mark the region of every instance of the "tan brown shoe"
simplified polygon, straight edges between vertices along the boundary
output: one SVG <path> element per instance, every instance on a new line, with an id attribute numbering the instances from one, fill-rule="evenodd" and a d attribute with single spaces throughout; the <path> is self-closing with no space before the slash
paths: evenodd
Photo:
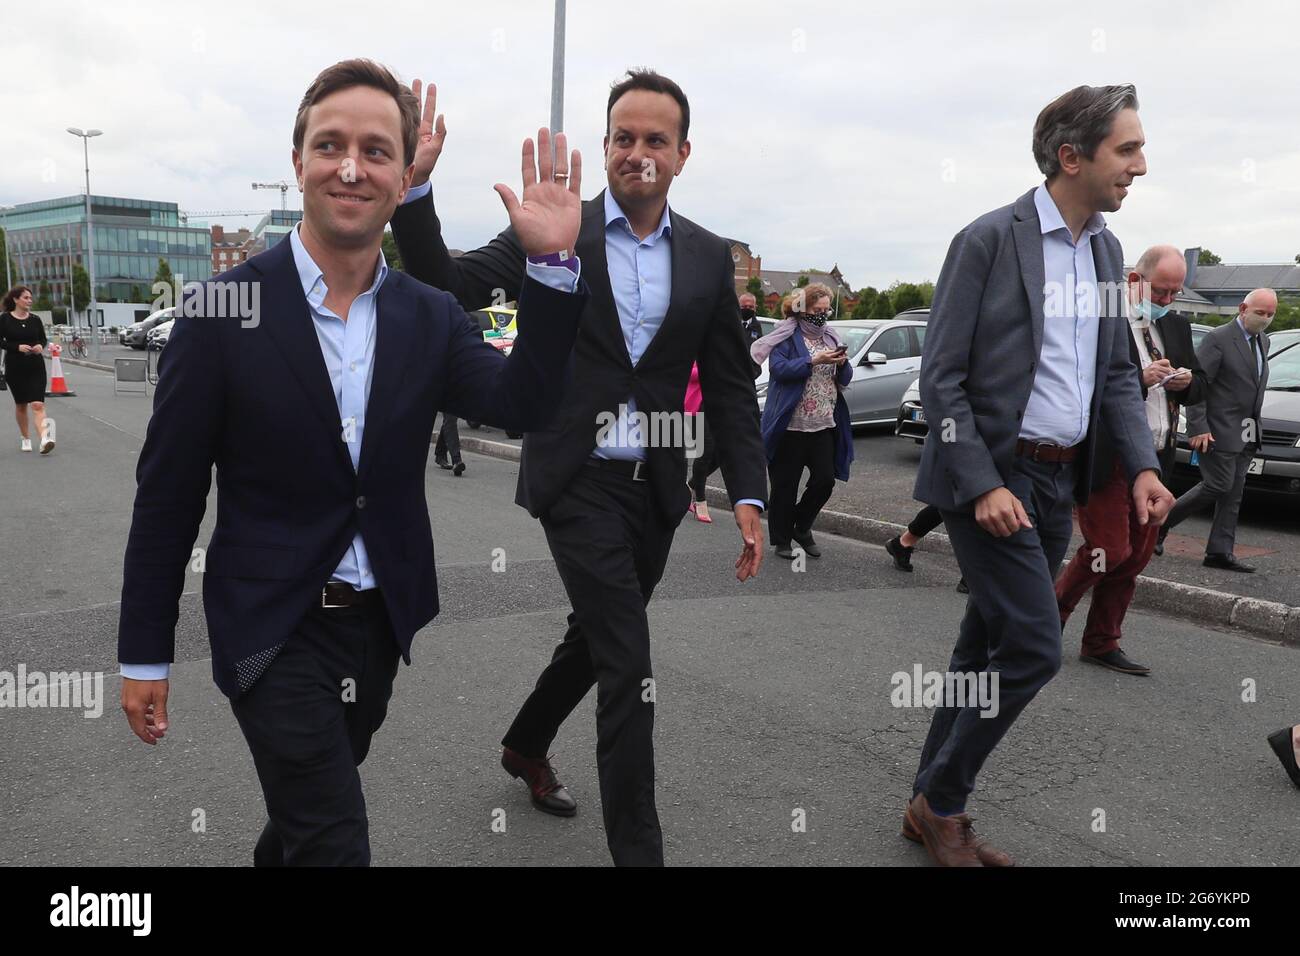
<path id="1" fill-rule="evenodd" d="M 1009 854 L 994 847 L 987 842 L 976 837 L 975 842 L 977 855 L 981 863 L 987 867 L 1015 867 L 1015 862 Z M 913 821 L 910 805 L 905 811 L 902 829 L 902 836 L 918 844 L 924 844 L 920 831 Z M 970 818 L 973 834 L 974 818 Z"/>
<path id="2" fill-rule="evenodd" d="M 917 794 L 908 805 L 905 815 L 904 835 L 908 836 L 906 823 L 910 822 L 912 830 L 917 833 L 934 863 L 939 866 L 960 867 L 981 867 L 985 865 L 978 852 L 978 843 L 972 831 L 973 820 L 965 813 L 946 817 L 935 814 L 923 794 Z"/>

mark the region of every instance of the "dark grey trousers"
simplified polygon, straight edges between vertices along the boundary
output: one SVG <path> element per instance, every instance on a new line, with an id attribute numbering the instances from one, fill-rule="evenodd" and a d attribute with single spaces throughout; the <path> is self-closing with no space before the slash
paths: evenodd
<path id="1" fill-rule="evenodd" d="M 1171 529 L 1187 517 L 1212 505 L 1214 509 L 1212 527 L 1207 543 L 1206 554 L 1231 555 L 1234 549 L 1236 525 L 1248 467 L 1257 446 L 1252 443 L 1245 446 L 1241 452 L 1221 452 L 1214 449 L 1200 456 L 1201 481 L 1177 499 L 1165 522 L 1166 530 Z"/>

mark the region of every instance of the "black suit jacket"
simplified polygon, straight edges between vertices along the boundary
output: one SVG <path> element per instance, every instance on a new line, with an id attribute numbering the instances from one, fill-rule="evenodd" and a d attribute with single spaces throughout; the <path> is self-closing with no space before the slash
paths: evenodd
<path id="1" fill-rule="evenodd" d="M 521 296 L 518 338 L 508 359 L 483 339 L 480 329 L 449 296 L 392 270 L 377 293 L 373 373 L 358 468 L 352 466 L 332 387 L 288 239 L 222 276 L 220 281 L 258 283 L 261 307 L 255 325 L 235 319 L 184 315 L 177 320 L 162 359 L 153 412 L 137 468 L 138 488 L 126 551 L 119 631 L 119 660 L 127 664 L 172 661 L 178 608 L 191 551 L 206 505 L 213 464 L 217 473 L 217 521 L 206 552 L 203 594 L 216 683 L 232 699 L 248 688 L 314 603 L 359 529 L 403 655 L 409 664 L 411 637 L 439 612 L 432 537 L 425 494 L 425 471 L 434 420 L 438 411 L 521 430 L 541 426 L 559 405 L 562 374 L 587 294 L 566 295 L 529 279 Z"/>
<path id="2" fill-rule="evenodd" d="M 1206 377 L 1193 346 L 1190 323 L 1183 317 L 1171 313 L 1153 322 L 1164 346 L 1163 354 L 1174 368 L 1189 368 L 1192 372 L 1192 381 L 1186 390 L 1167 392 L 1177 405 L 1195 405 L 1205 400 Z M 1091 479 L 1091 488 L 1096 491 L 1111 479 L 1115 457 L 1114 442 L 1103 420 L 1100 424 Z M 1177 419 L 1171 421 L 1166 443 L 1158 452 L 1162 474 L 1169 475 L 1173 467 L 1176 448 Z M 1131 324 L 1129 330 L 1130 357 L 1137 370 L 1138 381 L 1143 401 L 1148 397 L 1148 389 L 1141 382 L 1141 358 Z"/>
<path id="3" fill-rule="evenodd" d="M 766 464 L 750 360 L 734 287 L 734 265 L 726 241 L 670 211 L 672 280 L 669 308 L 659 331 L 635 367 L 630 361 L 608 275 L 605 241 L 604 193 L 584 203 L 582 224 L 576 250 L 592 295 L 582 315 L 572 358 L 572 383 L 551 425 L 525 433 L 516 500 L 536 518 L 548 511 L 594 450 L 602 413 L 613 413 L 633 395 L 639 413 L 682 412 L 692 362 L 698 361 L 704 414 L 718 451 L 722 472 L 731 500 L 767 498 Z M 391 222 L 405 268 L 416 278 L 453 293 L 468 310 L 516 297 L 523 270 L 523 253 L 511 228 L 483 247 L 453 259 L 445 246 L 431 195 L 399 207 Z M 647 469 L 662 515 L 675 527 L 689 504 L 684 447 L 648 447 Z"/>

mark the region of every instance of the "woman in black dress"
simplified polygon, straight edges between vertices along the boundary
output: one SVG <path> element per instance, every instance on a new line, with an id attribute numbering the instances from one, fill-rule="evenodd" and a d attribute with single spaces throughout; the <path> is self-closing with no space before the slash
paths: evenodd
<path id="1" fill-rule="evenodd" d="M 46 385 L 46 370 L 43 356 L 47 340 L 41 319 L 30 312 L 33 300 L 30 288 L 18 285 L 5 295 L 0 313 L 0 346 L 6 353 L 6 378 L 15 403 L 15 413 L 21 435 L 21 449 L 27 453 L 33 450 L 29 429 L 29 406 L 34 417 L 36 431 L 41 440 L 41 454 L 47 454 L 54 448 L 54 441 L 46 432 L 44 401 Z"/>

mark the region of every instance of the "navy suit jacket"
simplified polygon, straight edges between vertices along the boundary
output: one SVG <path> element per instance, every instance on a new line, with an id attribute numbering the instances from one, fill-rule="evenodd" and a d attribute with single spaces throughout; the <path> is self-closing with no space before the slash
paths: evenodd
<path id="1" fill-rule="evenodd" d="M 179 599 L 216 465 L 218 520 L 207 547 L 203 591 L 214 677 L 221 690 L 233 699 L 247 689 L 313 605 L 359 529 L 404 658 L 409 665 L 411 637 L 439 612 L 432 536 L 425 496 L 425 470 L 437 411 L 520 431 L 543 427 L 562 400 L 567 362 L 587 293 L 564 294 L 528 278 L 520 298 L 519 333 L 509 358 L 484 341 L 479 327 L 450 296 L 392 269 L 377 293 L 374 371 L 358 468 L 353 470 L 337 405 L 288 239 L 214 281 L 259 283 L 260 313 L 254 321 L 206 316 L 178 317 L 162 357 L 153 414 L 137 467 L 138 486 L 125 558 L 118 659 L 125 664 L 172 661 Z"/>

